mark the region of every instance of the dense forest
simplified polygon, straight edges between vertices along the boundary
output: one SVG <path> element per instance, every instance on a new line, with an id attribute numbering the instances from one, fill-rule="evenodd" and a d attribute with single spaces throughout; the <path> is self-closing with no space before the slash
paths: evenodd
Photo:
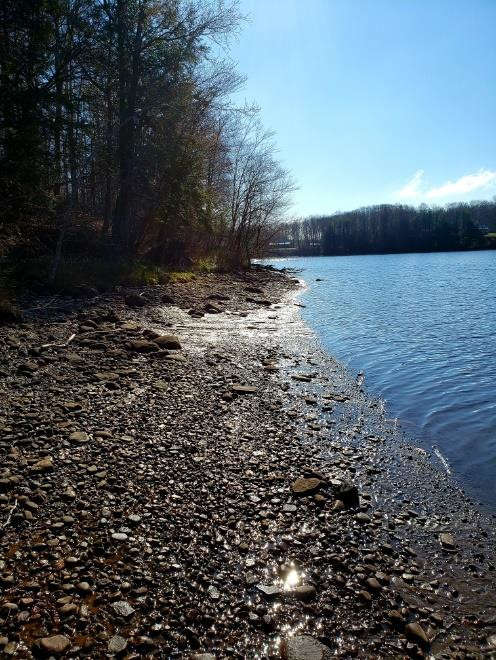
<path id="1" fill-rule="evenodd" d="M 261 126 L 256 106 L 235 107 L 231 99 L 243 81 L 228 56 L 229 40 L 244 24 L 235 1 L 212 0 L 2 0 L 0 11 L 2 35 L 0 46 L 0 190 L 2 205 L 0 221 L 0 263 L 52 281 L 78 264 L 100 261 L 101 268 L 137 262 L 172 268 L 186 268 L 194 266 L 239 267 L 272 238 L 275 225 L 287 206 L 294 182 L 277 161 L 272 134 Z"/>
<path id="2" fill-rule="evenodd" d="M 348 212 L 325 216 L 312 217 L 287 224 L 279 238 L 279 246 L 301 255 L 341 255 L 483 249 L 496 247 L 496 201 L 475 201 L 470 203 L 457 203 L 442 207 L 421 206 L 417 208 L 404 205 L 381 205 L 362 208 Z"/>

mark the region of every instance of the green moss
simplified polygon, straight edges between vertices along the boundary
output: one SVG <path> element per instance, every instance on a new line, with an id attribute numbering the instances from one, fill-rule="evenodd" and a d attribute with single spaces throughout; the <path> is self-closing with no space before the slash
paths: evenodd
<path id="1" fill-rule="evenodd" d="M 168 281 L 173 283 L 178 282 L 190 282 L 196 278 L 196 274 L 191 271 L 174 271 L 172 272 L 168 272 Z"/>
<path id="2" fill-rule="evenodd" d="M 203 273 L 210 273 L 218 271 L 218 262 L 217 257 L 213 256 L 206 257 L 200 258 L 195 262 L 194 266 L 194 270 Z"/>

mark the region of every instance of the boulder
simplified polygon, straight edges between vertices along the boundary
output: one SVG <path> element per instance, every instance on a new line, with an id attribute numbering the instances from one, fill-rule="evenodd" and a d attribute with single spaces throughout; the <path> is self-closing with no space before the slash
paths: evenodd
<path id="1" fill-rule="evenodd" d="M 207 313 L 214 314 L 218 314 L 223 312 L 224 310 L 220 307 L 214 304 L 215 303 L 208 302 L 205 306 L 204 308 Z"/>
<path id="2" fill-rule="evenodd" d="M 358 488 L 354 485 L 344 483 L 338 487 L 335 493 L 336 499 L 341 500 L 345 507 L 355 507 L 359 505 L 359 497 Z"/>
<path id="3" fill-rule="evenodd" d="M 142 296 L 138 294 L 134 293 L 130 293 L 125 296 L 124 300 L 125 304 L 129 307 L 134 308 L 144 307 L 148 301 Z"/>
<path id="4" fill-rule="evenodd" d="M 174 350 L 181 350 L 181 345 L 179 340 L 177 336 L 173 335 L 161 335 L 153 340 L 156 345 L 163 349 Z"/>
<path id="5" fill-rule="evenodd" d="M 148 353 L 159 350 L 157 344 L 153 342 L 145 340 L 135 340 L 127 343 L 128 348 L 133 351 L 140 353 Z"/>

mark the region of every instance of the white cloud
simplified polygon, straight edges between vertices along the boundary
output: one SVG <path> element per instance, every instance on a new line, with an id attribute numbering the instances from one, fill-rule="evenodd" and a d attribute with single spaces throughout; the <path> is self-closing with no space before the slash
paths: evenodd
<path id="1" fill-rule="evenodd" d="M 449 181 L 437 188 L 433 188 L 427 191 L 426 196 L 430 199 L 434 199 L 460 195 L 465 195 L 474 191 L 494 187 L 496 184 L 496 172 L 482 169 L 475 173 L 466 175 L 453 182 Z"/>
<path id="2" fill-rule="evenodd" d="M 411 179 L 399 190 L 394 193 L 394 197 L 400 200 L 409 200 L 414 199 L 421 195 L 420 188 L 424 174 L 424 170 L 420 169 L 415 172 L 415 173 Z"/>
<path id="3" fill-rule="evenodd" d="M 465 175 L 454 181 L 448 181 L 437 187 L 429 187 L 424 184 L 424 170 L 418 170 L 406 184 L 400 189 L 393 193 L 393 197 L 398 201 L 422 202 L 437 201 L 461 201 L 467 197 L 473 198 L 477 190 L 478 194 L 496 192 L 496 171 L 492 171 L 487 169 L 481 169 L 477 172 Z"/>

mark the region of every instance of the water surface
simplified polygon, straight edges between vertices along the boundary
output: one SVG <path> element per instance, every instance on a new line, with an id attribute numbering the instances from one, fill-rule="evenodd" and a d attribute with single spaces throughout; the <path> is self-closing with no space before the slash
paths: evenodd
<path id="1" fill-rule="evenodd" d="M 447 466 L 462 485 L 478 499 L 496 508 L 496 251 L 299 258 L 277 259 L 271 264 L 299 269 L 308 287 L 302 297 L 304 318 L 319 334 L 327 349 L 354 370 L 365 372 L 365 382 L 369 390 L 387 401 L 389 412 L 428 446 L 437 448 L 447 461 Z"/>

